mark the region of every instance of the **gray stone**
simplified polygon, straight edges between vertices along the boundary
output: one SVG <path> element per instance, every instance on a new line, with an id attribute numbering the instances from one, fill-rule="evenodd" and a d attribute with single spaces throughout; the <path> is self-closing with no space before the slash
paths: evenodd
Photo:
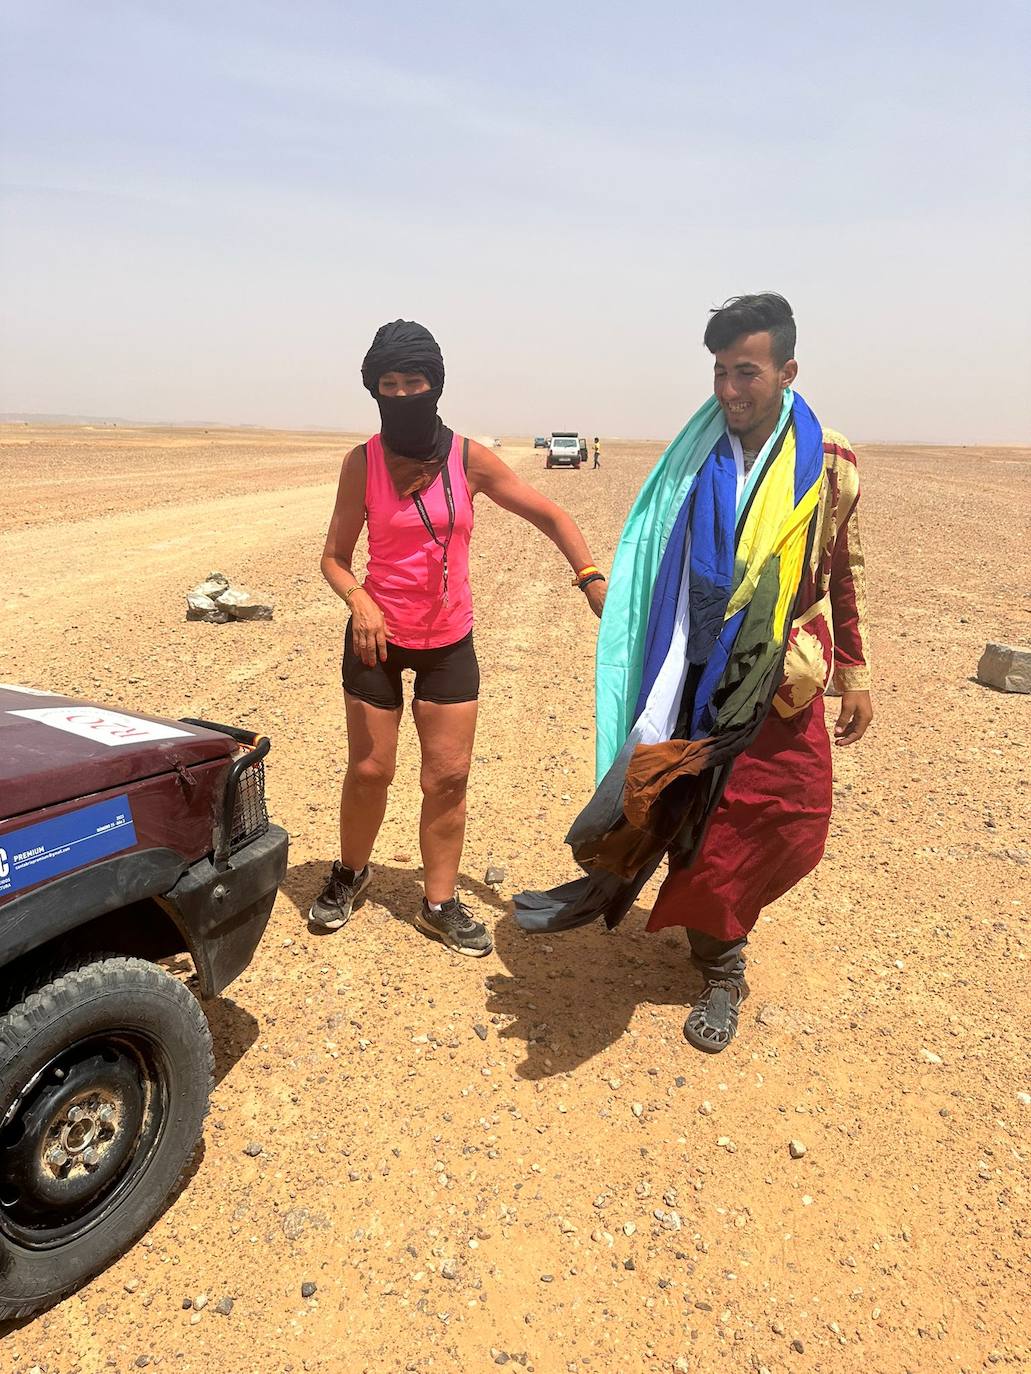
<path id="1" fill-rule="evenodd" d="M 1031 649 L 1022 648 L 994 643 L 988 643 L 977 666 L 977 678 L 983 684 L 1004 691 L 1014 693 L 1031 693 Z"/>
<path id="2" fill-rule="evenodd" d="M 231 1314 L 234 1304 L 234 1298 L 227 1296 L 220 1299 L 214 1310 L 218 1315 L 228 1316 Z"/>
<path id="3" fill-rule="evenodd" d="M 258 1142 L 252 1141 L 245 1145 L 243 1152 L 250 1157 L 259 1157 L 263 1152 L 263 1146 Z"/>
<path id="4" fill-rule="evenodd" d="M 241 587 L 229 586 L 218 593 L 214 598 L 219 607 L 227 611 L 232 618 L 239 620 L 273 619 L 273 606 L 257 602 L 250 591 Z"/>
<path id="5" fill-rule="evenodd" d="M 208 623 L 219 624 L 227 623 L 230 618 L 229 613 L 218 606 L 214 600 L 195 589 L 186 596 L 187 605 L 186 620 L 191 621 L 199 621 Z"/>
<path id="6" fill-rule="evenodd" d="M 301 1286 L 301 1295 L 303 1299 L 309 1299 L 317 1292 L 317 1284 L 310 1281 L 304 1281 Z"/>
<path id="7" fill-rule="evenodd" d="M 484 883 L 489 886 L 494 886 L 499 885 L 505 881 L 506 875 L 506 871 L 504 868 L 491 865 L 487 867 L 484 878 Z"/>
<path id="8" fill-rule="evenodd" d="M 204 581 L 193 590 L 199 594 L 213 598 L 230 586 L 229 579 L 221 572 L 210 572 Z"/>

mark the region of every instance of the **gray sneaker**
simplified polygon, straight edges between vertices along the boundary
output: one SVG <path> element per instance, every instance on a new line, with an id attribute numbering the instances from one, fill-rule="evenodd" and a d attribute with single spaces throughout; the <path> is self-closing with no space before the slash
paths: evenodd
<path id="1" fill-rule="evenodd" d="M 474 918 L 472 912 L 456 896 L 441 904 L 439 912 L 432 910 L 424 896 L 420 912 L 416 917 L 416 925 L 427 934 L 442 941 L 447 947 L 462 954 L 480 958 L 490 953 L 493 948 L 492 939 L 485 926 Z"/>
<path id="2" fill-rule="evenodd" d="M 343 927 L 349 920 L 353 911 L 360 907 L 366 899 L 363 895 L 371 880 L 371 870 L 368 864 L 357 874 L 339 861 L 334 861 L 331 873 L 322 891 L 310 909 L 308 918 L 311 925 L 321 930 L 334 931 Z"/>

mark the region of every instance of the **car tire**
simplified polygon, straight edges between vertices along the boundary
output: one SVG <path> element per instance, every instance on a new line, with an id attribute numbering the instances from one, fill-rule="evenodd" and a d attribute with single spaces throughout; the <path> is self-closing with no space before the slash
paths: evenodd
<path id="1" fill-rule="evenodd" d="M 195 1153 L 208 1106 L 214 1070 L 210 1031 L 200 1006 L 183 982 L 143 959 L 100 956 L 49 976 L 0 1017 L 0 1319 L 17 1319 L 46 1308 L 94 1276 L 133 1245 L 162 1213 Z"/>

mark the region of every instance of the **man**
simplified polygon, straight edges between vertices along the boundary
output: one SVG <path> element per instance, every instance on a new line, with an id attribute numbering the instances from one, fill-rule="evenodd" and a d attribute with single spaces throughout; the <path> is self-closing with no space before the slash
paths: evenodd
<path id="1" fill-rule="evenodd" d="M 600 460 L 600 454 L 599 439 L 596 435 L 593 442 L 593 469 L 597 469 L 601 467 Z"/>
<path id="2" fill-rule="evenodd" d="M 799 882 L 822 858 L 831 809 L 831 755 L 822 696 L 833 672 L 841 697 L 834 742 L 844 748 L 861 739 L 872 719 L 865 616 L 865 573 L 855 512 L 859 491 L 855 456 L 842 436 L 822 428 L 792 385 L 797 374 L 794 318 L 782 296 L 766 294 L 734 298 L 712 314 L 703 338 L 714 359 L 714 395 L 674 440 L 637 498 L 617 550 L 598 645 L 598 791 L 572 827 L 567 841 L 589 876 L 546 893 L 523 893 L 516 900 L 519 921 L 527 930 L 562 930 L 604 914 L 610 927 L 623 917 L 665 854 L 670 870 L 656 901 L 647 929 L 683 926 L 705 985 L 683 1028 L 688 1041 L 703 1052 L 720 1052 L 732 1041 L 746 994 L 744 948 L 761 910 Z"/>

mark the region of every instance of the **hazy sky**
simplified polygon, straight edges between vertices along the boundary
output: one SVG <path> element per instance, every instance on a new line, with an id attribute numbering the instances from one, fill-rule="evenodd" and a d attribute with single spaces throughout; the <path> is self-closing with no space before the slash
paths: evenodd
<path id="1" fill-rule="evenodd" d="M 501 433 L 573 428 L 615 436 L 671 435 L 709 392 L 712 366 L 700 343 L 708 308 L 739 291 L 778 289 L 792 301 L 799 326 L 800 387 L 824 422 L 858 439 L 1031 443 L 1031 176 L 1028 151 L 1031 8 L 1023 0 L 835 3 L 568 3 L 552 0 L 363 4 L 347 0 L 1 1 L 0 410 L 373 429 L 377 413 L 359 382 L 359 363 L 377 325 L 396 316 L 423 320 L 441 340 L 449 375 L 441 412 L 460 431 Z"/>

